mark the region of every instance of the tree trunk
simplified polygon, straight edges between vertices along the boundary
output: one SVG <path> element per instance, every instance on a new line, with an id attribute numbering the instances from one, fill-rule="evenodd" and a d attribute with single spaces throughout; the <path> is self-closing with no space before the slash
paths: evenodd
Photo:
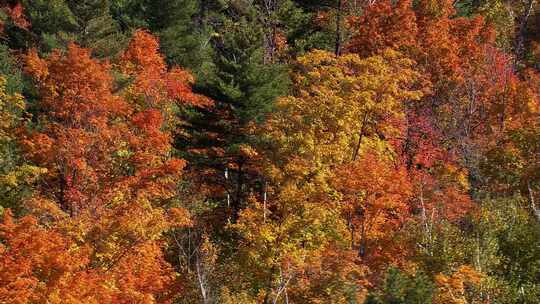
<path id="1" fill-rule="evenodd" d="M 242 190 L 244 181 L 243 172 L 243 162 L 241 159 L 238 163 L 237 181 L 236 196 L 233 202 L 232 211 L 232 220 L 234 224 L 238 218 L 239 213 L 242 203 Z"/>
<path id="2" fill-rule="evenodd" d="M 357 144 L 353 153 L 352 161 L 356 161 L 356 160 L 358 156 L 359 150 L 361 146 L 361 144 L 365 131 L 365 126 L 367 122 L 367 120 L 368 114 L 365 114 L 363 120 L 360 132 L 359 133 L 359 138 Z"/>
<path id="3" fill-rule="evenodd" d="M 336 16 L 336 27 L 335 48 L 335 54 L 336 56 L 340 56 L 342 51 L 342 20 L 343 0 L 338 0 Z"/>
<path id="4" fill-rule="evenodd" d="M 277 29 L 278 23 L 276 19 L 276 14 L 278 7 L 278 0 L 264 0 L 264 14 L 266 15 L 263 19 L 264 31 L 265 29 L 264 38 L 264 56 L 263 60 L 264 64 L 271 64 L 275 62 L 276 52 L 277 48 L 276 45 L 276 41 Z"/>
<path id="5" fill-rule="evenodd" d="M 529 18 L 532 12 L 533 7 L 536 0 L 528 0 L 525 6 L 525 9 L 522 14 L 519 18 L 517 28 L 517 33 L 516 33 L 514 50 L 515 56 L 514 68 L 516 71 L 519 61 L 523 59 L 524 55 L 525 43 L 525 36 Z"/>
<path id="6" fill-rule="evenodd" d="M 530 207 L 533 214 L 538 221 L 540 221 L 540 211 L 536 205 L 534 194 L 533 190 L 531 186 L 530 181 L 529 182 L 528 180 L 527 185 L 529 196 Z"/>

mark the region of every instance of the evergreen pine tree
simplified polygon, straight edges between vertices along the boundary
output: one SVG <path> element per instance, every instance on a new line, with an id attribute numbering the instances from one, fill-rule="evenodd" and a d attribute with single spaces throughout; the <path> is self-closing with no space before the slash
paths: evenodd
<path id="1" fill-rule="evenodd" d="M 252 123 L 261 122 L 267 113 L 272 110 L 275 99 L 287 91 L 288 79 L 284 65 L 278 63 L 266 64 L 264 60 L 264 31 L 257 19 L 254 7 L 233 7 L 228 8 L 219 19 L 213 16 L 214 32 L 211 42 L 212 48 L 211 63 L 199 72 L 197 90 L 212 98 L 216 104 L 213 108 L 200 111 L 186 111 L 189 133 L 179 137 L 179 147 L 187 147 L 187 150 L 205 150 L 206 153 L 189 153 L 185 156 L 193 165 L 214 170 L 209 178 L 214 185 L 221 185 L 228 194 L 233 216 L 235 216 L 244 202 L 248 189 L 254 187 L 257 182 L 256 173 L 252 170 L 247 150 L 253 146 L 255 139 L 250 137 L 247 128 Z M 226 169 L 227 177 L 223 176 Z"/>

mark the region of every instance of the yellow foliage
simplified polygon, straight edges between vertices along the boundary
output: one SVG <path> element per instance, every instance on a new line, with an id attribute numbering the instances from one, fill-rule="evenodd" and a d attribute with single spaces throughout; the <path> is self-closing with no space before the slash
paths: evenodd
<path id="1" fill-rule="evenodd" d="M 413 62 L 395 51 L 387 50 L 382 55 L 363 59 L 354 54 L 337 57 L 328 52 L 316 50 L 298 59 L 297 71 L 292 75 L 294 86 L 294 95 L 281 98 L 277 103 L 277 111 L 270 119 L 263 131 L 266 136 L 275 142 L 280 151 L 279 156 L 289 158 L 276 177 L 285 176 L 295 178 L 323 176 L 328 166 L 341 164 L 350 161 L 358 151 L 358 141 L 369 142 L 382 151 L 387 150 L 388 143 L 379 139 L 383 137 L 387 139 L 394 138 L 400 134 L 404 117 L 404 106 L 406 102 L 419 99 L 422 93 L 412 88 L 419 75 L 412 69 Z"/>
<path id="2" fill-rule="evenodd" d="M 25 109 L 23 97 L 19 94 L 15 94 L 11 95 L 7 93 L 5 89 L 6 83 L 6 79 L 0 74 L 0 140 L 4 141 L 12 139 L 13 129 L 18 123 L 22 119 L 16 114 Z"/>

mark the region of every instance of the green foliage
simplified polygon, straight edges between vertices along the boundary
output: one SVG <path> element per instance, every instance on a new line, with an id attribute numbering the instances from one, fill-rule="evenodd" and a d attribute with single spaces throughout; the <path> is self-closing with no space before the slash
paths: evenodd
<path id="1" fill-rule="evenodd" d="M 456 15 L 462 17 L 470 17 L 476 12 L 478 8 L 479 2 L 478 0 L 457 0 L 459 1 L 454 1 L 454 6 L 456 10 Z"/>
<path id="2" fill-rule="evenodd" d="M 14 135 L 16 129 L 19 128 L 24 120 L 23 115 L 25 111 L 25 104 L 22 96 L 17 93 L 10 93 L 7 88 L 9 81 L 2 75 L 0 75 L 0 214 L 4 208 L 10 208 L 18 212 L 22 210 L 20 204 L 22 200 L 32 193 L 32 185 L 44 170 L 26 163 L 21 154 L 17 139 Z"/>
<path id="3" fill-rule="evenodd" d="M 526 202 L 522 197 L 516 197 L 496 199 L 484 199 L 478 213 L 458 226 L 447 224 L 453 233 L 436 234 L 437 239 L 444 238 L 449 245 L 445 250 L 438 250 L 428 259 L 429 263 L 423 265 L 423 269 L 448 273 L 455 265 L 466 264 L 473 265 L 475 269 L 486 276 L 478 288 L 476 297 L 485 299 L 489 298 L 494 299 L 494 303 L 538 303 L 540 260 L 540 251 L 537 245 L 540 237 L 540 225 L 525 208 Z"/>
<path id="4" fill-rule="evenodd" d="M 382 289 L 378 291 L 374 291 L 369 294 L 365 304 L 419 304 L 430 303 L 433 297 L 435 287 L 433 282 L 425 274 L 419 273 L 412 275 L 405 274 L 396 268 L 389 268 Z"/>
<path id="5" fill-rule="evenodd" d="M 288 83 L 286 71 L 283 66 L 276 64 L 264 64 L 263 59 L 263 51 L 261 42 L 262 29 L 246 17 L 236 21 L 225 19 L 219 31 L 212 40 L 214 46 L 213 59 L 213 65 L 208 72 L 203 72 L 199 86 L 200 90 L 207 93 L 211 98 L 224 104 L 232 110 L 234 116 L 238 118 L 239 124 L 244 125 L 251 121 L 261 121 L 264 115 L 272 110 L 274 99 L 286 92 Z"/>
<path id="6" fill-rule="evenodd" d="M 24 13 L 31 25 L 28 30 L 12 27 L 7 30 L 11 48 L 25 49 L 37 46 L 40 50 L 48 52 L 56 48 L 65 48 L 68 42 L 74 41 L 85 47 L 91 48 L 97 57 L 107 57 L 112 56 L 119 52 L 127 40 L 127 36 L 123 34 L 116 20 L 114 20 L 110 12 L 110 0 L 85 0 L 81 1 L 67 0 L 23 0 Z"/>
<path id="7" fill-rule="evenodd" d="M 209 61 L 203 64 L 196 74 L 198 81 L 195 86 L 196 90 L 211 98 L 214 102 L 213 107 L 206 109 L 186 109 L 182 118 L 188 126 L 177 138 L 177 147 L 184 152 L 183 157 L 190 161 L 193 166 L 205 170 L 209 168 L 218 172 L 209 180 L 213 186 L 218 184 L 231 194 L 233 213 L 238 212 L 240 207 L 245 201 L 247 188 L 256 187 L 261 181 L 249 171 L 252 147 L 258 139 L 250 135 L 249 128 L 260 123 L 274 108 L 277 97 L 286 94 L 289 82 L 286 66 L 282 64 L 264 62 L 265 51 L 262 43 L 264 32 L 261 24 L 257 22 L 256 11 L 253 6 L 235 7 L 231 6 L 226 13 L 204 17 L 213 19 L 211 40 L 207 43 L 211 46 Z M 223 180 L 224 169 L 229 167 L 229 180 Z M 225 198 L 223 194 L 219 198 L 225 203 Z M 192 154 L 189 149 L 198 149 Z"/>
<path id="8" fill-rule="evenodd" d="M 209 60 L 208 56 L 210 49 L 209 40 L 211 29 L 208 23 L 205 8 L 210 5 L 209 1 L 189 0 L 125 0 L 123 1 L 112 1 L 110 10 L 115 19 L 124 31 L 139 28 L 145 28 L 156 34 L 160 39 L 161 50 L 169 63 L 196 70 L 202 65 Z M 219 13 L 221 5 L 212 5 Z"/>
<path id="9" fill-rule="evenodd" d="M 295 0 L 294 3 L 301 9 L 302 14 L 297 15 L 295 22 L 298 26 L 291 32 L 291 36 L 294 46 L 298 51 L 298 55 L 301 55 L 305 52 L 314 49 L 320 49 L 330 51 L 334 51 L 335 45 L 335 40 L 336 32 L 333 11 L 337 6 L 338 0 Z M 325 20 L 319 20 L 321 16 L 326 16 Z"/>
<path id="10" fill-rule="evenodd" d="M 534 219 L 528 216 L 525 210 L 517 208 L 514 214 L 506 214 L 506 218 L 508 225 L 498 234 L 499 248 L 498 253 L 500 257 L 500 264 L 495 273 L 497 277 L 501 278 L 507 283 L 510 288 L 510 293 L 515 296 L 513 303 L 539 303 L 540 295 L 540 282 L 538 279 L 540 276 L 540 248 L 538 245 L 540 241 L 540 224 Z"/>
<path id="11" fill-rule="evenodd" d="M 82 46 L 92 49 L 94 53 L 97 57 L 110 57 L 120 52 L 127 40 L 128 36 L 124 35 L 120 30 L 118 23 L 112 16 L 110 12 L 110 0 L 88 0 L 80 1 L 68 0 L 67 3 L 76 20 L 76 28 L 75 33 L 76 41 Z"/>
<path id="12" fill-rule="evenodd" d="M 6 79 L 5 88 L 6 92 L 10 94 L 22 92 L 23 88 L 23 84 L 22 73 L 16 65 L 15 59 L 13 57 L 7 45 L 3 44 L 0 44 L 0 74 L 4 75 Z"/>

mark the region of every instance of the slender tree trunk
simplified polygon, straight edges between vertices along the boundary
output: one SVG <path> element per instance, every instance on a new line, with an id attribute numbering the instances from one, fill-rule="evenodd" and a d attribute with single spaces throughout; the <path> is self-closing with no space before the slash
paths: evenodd
<path id="1" fill-rule="evenodd" d="M 335 47 L 335 54 L 336 56 L 340 56 L 342 52 L 342 28 L 343 0 L 338 0 L 337 6 L 336 17 L 336 26 Z"/>
<path id="2" fill-rule="evenodd" d="M 236 196 L 234 200 L 234 203 L 232 207 L 233 208 L 232 213 L 233 211 L 233 222 L 236 222 L 241 207 L 242 199 L 242 190 L 244 181 L 243 170 L 243 162 L 241 159 L 238 163 L 237 181 Z"/>
<path id="3" fill-rule="evenodd" d="M 196 255 L 196 263 L 195 263 L 198 282 L 199 282 L 199 286 L 201 294 L 203 300 L 203 304 L 209 304 L 208 292 L 206 286 L 207 286 L 206 281 L 206 274 L 204 273 L 204 269 L 202 269 L 200 258 L 198 252 Z"/>
<path id="4" fill-rule="evenodd" d="M 422 221 L 422 225 L 424 230 L 424 235 L 426 243 L 425 248 L 429 256 L 433 256 L 432 249 L 432 228 L 428 221 L 427 214 L 427 209 L 425 205 L 423 188 L 422 190 L 421 188 L 420 192 L 421 214 Z"/>
<path id="5" fill-rule="evenodd" d="M 281 295 L 281 294 L 285 292 L 286 297 L 286 301 L 288 304 L 288 295 L 286 294 L 286 290 L 288 285 L 292 278 L 292 276 L 289 272 L 287 278 L 283 276 L 283 272 L 280 268 L 280 282 L 276 292 L 276 294 L 272 302 L 272 304 L 277 304 Z"/>
<path id="6" fill-rule="evenodd" d="M 267 186 L 268 182 L 266 181 L 264 181 L 263 190 L 263 221 L 266 222 L 267 202 Z"/>
<path id="7" fill-rule="evenodd" d="M 62 167 L 62 172 L 59 177 L 59 189 L 58 200 L 60 207 L 64 212 L 68 212 L 71 217 L 74 216 L 74 208 L 73 204 L 68 202 L 66 198 L 66 191 L 68 186 L 67 184 L 67 180 L 66 176 L 68 171 L 66 167 Z"/>
<path id="8" fill-rule="evenodd" d="M 225 184 L 226 189 L 227 193 L 226 197 L 227 201 L 227 208 L 230 208 L 230 201 L 231 197 L 228 184 L 229 184 L 229 173 L 228 168 L 225 168 L 224 172 Z"/>
<path id="9" fill-rule="evenodd" d="M 348 216 L 348 226 L 350 234 L 351 242 L 351 250 L 354 250 L 355 246 L 355 239 L 354 241 L 355 233 L 355 228 L 356 228 L 353 223 L 353 215 L 351 211 L 349 211 Z"/>
<path id="10" fill-rule="evenodd" d="M 368 113 L 367 115 L 367 112 L 364 116 L 360 132 L 359 133 L 359 138 L 356 146 L 353 152 L 353 155 L 352 160 L 355 161 L 357 159 L 362 140 L 365 132 L 365 126 L 367 122 Z"/>
<path id="11" fill-rule="evenodd" d="M 276 52 L 276 41 L 277 29 L 278 23 L 276 19 L 276 13 L 279 5 L 278 0 L 264 0 L 264 14 L 266 15 L 263 19 L 263 24 L 265 29 L 264 40 L 264 55 L 263 62 L 266 64 L 271 64 L 275 62 Z"/>
<path id="12" fill-rule="evenodd" d="M 533 190 L 531 186 L 530 181 L 529 182 L 528 180 L 527 185 L 529 196 L 530 207 L 533 214 L 538 221 L 540 221 L 540 211 L 536 205 L 534 194 Z"/>
<path id="13" fill-rule="evenodd" d="M 528 0 L 525 6 L 525 9 L 522 14 L 519 18 L 517 28 L 517 33 L 516 33 L 514 50 L 515 56 L 514 69 L 517 69 L 517 66 L 520 60 L 522 60 L 524 56 L 525 46 L 525 36 L 529 19 L 532 12 L 535 0 Z"/>
<path id="14" fill-rule="evenodd" d="M 360 238 L 358 252 L 359 257 L 365 257 L 366 253 L 366 239 L 365 232 L 366 234 L 365 223 L 365 218 L 363 218 L 362 221 L 360 233 Z"/>

